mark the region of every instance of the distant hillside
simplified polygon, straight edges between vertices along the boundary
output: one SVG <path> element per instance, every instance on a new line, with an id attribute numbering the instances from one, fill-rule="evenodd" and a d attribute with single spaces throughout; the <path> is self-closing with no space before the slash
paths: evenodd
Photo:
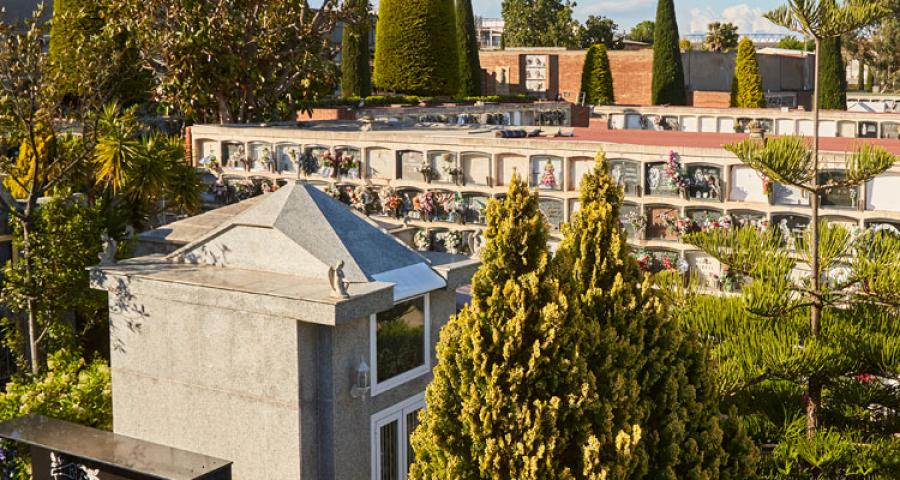
<path id="1" fill-rule="evenodd" d="M 0 8 L 4 8 L 6 11 L 6 21 L 18 21 L 24 18 L 29 18 L 40 0 L 0 0 Z M 46 6 L 45 11 L 45 15 L 48 16 L 52 13 L 52 0 L 45 0 L 44 2 Z"/>

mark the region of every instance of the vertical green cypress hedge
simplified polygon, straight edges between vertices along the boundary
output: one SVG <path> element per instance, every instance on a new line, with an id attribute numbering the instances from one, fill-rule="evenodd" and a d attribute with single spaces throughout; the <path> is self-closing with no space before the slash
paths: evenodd
<path id="1" fill-rule="evenodd" d="M 453 0 L 381 0 L 376 31 L 376 42 L 374 84 L 380 89 L 390 92 L 418 95 L 455 95 L 458 91 L 459 62 L 457 48 L 456 21 Z"/>
<path id="2" fill-rule="evenodd" d="M 745 37 L 739 44 L 736 63 L 733 86 L 736 86 L 736 90 L 733 94 L 732 107 L 745 108 L 766 108 L 766 102 L 762 84 L 762 80 L 756 55 L 756 50 L 751 40 Z"/>
<path id="3" fill-rule="evenodd" d="M 369 52 L 369 33 L 368 0 L 347 0 L 344 7 L 358 15 L 360 23 L 354 24 L 345 23 L 342 34 L 341 76 L 341 93 L 343 97 L 366 97 L 371 95 L 371 76 L 369 64 L 370 57 Z"/>
<path id="4" fill-rule="evenodd" d="M 593 46 L 587 51 L 582 76 L 582 85 L 581 90 L 586 93 L 585 103 L 592 105 L 606 105 L 614 103 L 614 98 L 613 81 L 609 63 L 608 54 L 605 45 L 599 44 Z"/>
<path id="5" fill-rule="evenodd" d="M 841 39 L 836 37 L 821 40 L 820 52 L 821 56 L 819 70 L 819 109 L 846 110 L 846 93 L 847 87 L 845 67 L 841 53 Z"/>
<path id="6" fill-rule="evenodd" d="M 651 100 L 653 105 L 669 104 L 674 105 L 687 105 L 687 99 L 681 53 L 679 46 L 680 38 L 676 18 L 673 0 L 659 0 L 655 25 L 653 49 L 654 49 L 652 86 Z"/>
<path id="7" fill-rule="evenodd" d="M 475 20 L 471 0 L 456 0 L 456 14 L 459 67 L 459 97 L 480 96 L 482 89 L 482 75 L 479 56 L 479 50 L 477 34 L 475 28 Z"/>

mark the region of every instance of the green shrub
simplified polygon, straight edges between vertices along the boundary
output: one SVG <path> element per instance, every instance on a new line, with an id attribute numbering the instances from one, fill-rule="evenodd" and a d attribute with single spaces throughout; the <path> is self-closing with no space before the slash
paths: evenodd
<path id="1" fill-rule="evenodd" d="M 471 0 L 456 0 L 456 16 L 457 44 L 459 64 L 459 84 L 458 93 L 460 97 L 476 96 L 481 94 L 482 83 L 478 39 L 475 27 L 475 22 Z"/>
<path id="2" fill-rule="evenodd" d="M 844 61 L 841 52 L 842 43 L 840 37 L 821 39 L 820 49 L 819 84 L 819 109 L 843 110 L 847 109 L 846 94 L 847 86 Z"/>
<path id="3" fill-rule="evenodd" d="M 376 31 L 376 44 L 374 82 L 380 90 L 417 95 L 452 95 L 457 93 L 459 70 L 455 15 L 453 2 L 446 0 L 383 0 L 380 5 L 378 25 Z"/>
<path id="4" fill-rule="evenodd" d="M 741 108 L 766 108 L 766 101 L 762 85 L 762 80 L 756 55 L 756 50 L 751 39 L 744 37 L 739 44 L 734 75 L 731 106 Z"/>
<path id="5" fill-rule="evenodd" d="M 687 98 L 682 61 L 679 45 L 680 38 L 677 25 L 673 0 L 659 0 L 655 25 L 653 47 L 654 52 L 651 100 L 653 105 L 687 105 Z"/>
<path id="6" fill-rule="evenodd" d="M 371 94 L 371 81 L 369 45 L 369 33 L 368 0 L 348 0 L 345 4 L 345 9 L 349 9 L 357 16 L 356 23 L 346 23 L 342 33 L 341 74 L 341 93 L 343 97 L 364 97 Z"/>
<path id="7" fill-rule="evenodd" d="M 582 85 L 581 89 L 585 94 L 585 103 L 592 105 L 606 105 L 614 103 L 613 80 L 606 47 L 602 44 L 598 44 L 591 47 L 587 52 L 582 75 Z"/>

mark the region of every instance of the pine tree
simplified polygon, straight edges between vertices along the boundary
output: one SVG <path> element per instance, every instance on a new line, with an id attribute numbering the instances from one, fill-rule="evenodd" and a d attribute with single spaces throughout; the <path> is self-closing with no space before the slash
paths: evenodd
<path id="1" fill-rule="evenodd" d="M 734 92 L 731 106 L 739 108 L 766 108 L 766 101 L 762 86 L 762 80 L 756 55 L 756 50 L 751 40 L 745 37 L 741 41 L 738 48 L 734 77 L 733 88 L 737 87 Z"/>
<path id="2" fill-rule="evenodd" d="M 602 412 L 597 390 L 600 386 L 593 377 L 582 350 L 586 334 L 576 317 L 569 316 L 567 302 L 550 272 L 547 245 L 548 233 L 536 195 L 515 175 L 505 200 L 492 202 L 488 208 L 487 243 L 481 253 L 482 265 L 472 280 L 472 302 L 450 321 L 441 332 L 434 380 L 426 390 L 427 408 L 412 439 L 416 459 L 409 477 L 415 479 L 511 478 L 520 479 L 605 479 L 608 467 L 624 468 L 633 443 L 640 444 L 640 428 L 621 421 L 622 429 L 616 436 L 619 442 L 591 434 L 596 412 Z"/>
<path id="3" fill-rule="evenodd" d="M 371 80 L 369 42 L 370 25 L 368 0 L 346 0 L 344 4 L 344 10 L 352 16 L 350 22 L 345 22 L 342 34 L 341 61 L 341 93 L 343 97 L 360 97 L 364 98 L 371 95 Z"/>
<path id="4" fill-rule="evenodd" d="M 679 35 L 673 0 L 659 0 L 655 25 L 653 47 L 654 51 L 651 101 L 653 105 L 687 105 L 687 99 L 681 53 L 679 47 Z"/>
<path id="5" fill-rule="evenodd" d="M 614 103 L 613 83 L 612 74 L 610 68 L 607 50 L 604 44 L 598 44 L 593 46 L 586 52 L 585 63 L 583 67 L 581 91 L 585 93 L 585 103 L 592 105 L 605 105 Z"/>
<path id="6" fill-rule="evenodd" d="M 822 41 L 820 49 L 819 92 L 819 108 L 831 110 L 846 110 L 847 106 L 846 97 L 847 86 L 845 65 L 841 53 L 842 43 L 840 37 L 831 37 Z"/>
<path id="7" fill-rule="evenodd" d="M 383 0 L 380 4 L 378 23 L 376 30 L 376 42 L 374 84 L 382 90 L 415 95 L 453 95 L 457 93 L 459 69 L 457 46 L 456 23 L 453 3 L 449 0 Z"/>
<path id="8" fill-rule="evenodd" d="M 456 21 L 457 45 L 459 61 L 459 97 L 481 96 L 482 76 L 480 63 L 478 38 L 475 28 L 475 20 L 471 0 L 456 0 Z"/>

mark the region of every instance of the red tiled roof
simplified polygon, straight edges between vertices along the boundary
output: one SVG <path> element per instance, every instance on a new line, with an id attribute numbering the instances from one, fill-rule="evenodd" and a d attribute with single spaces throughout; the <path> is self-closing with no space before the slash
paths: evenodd
<path id="1" fill-rule="evenodd" d="M 548 139 L 558 141 L 589 141 L 611 143 L 666 147 L 675 149 L 680 148 L 719 148 L 725 144 L 734 143 L 748 138 L 748 134 L 718 133 L 697 133 L 666 131 L 624 130 L 609 130 L 599 122 L 592 122 L 591 126 L 586 128 L 574 128 L 574 137 L 547 137 Z M 822 151 L 836 152 L 844 152 L 853 151 L 858 144 L 869 143 L 882 146 L 895 155 L 900 155 L 900 140 L 892 139 L 846 138 L 838 138 L 831 137 L 820 139 L 820 147 Z"/>

